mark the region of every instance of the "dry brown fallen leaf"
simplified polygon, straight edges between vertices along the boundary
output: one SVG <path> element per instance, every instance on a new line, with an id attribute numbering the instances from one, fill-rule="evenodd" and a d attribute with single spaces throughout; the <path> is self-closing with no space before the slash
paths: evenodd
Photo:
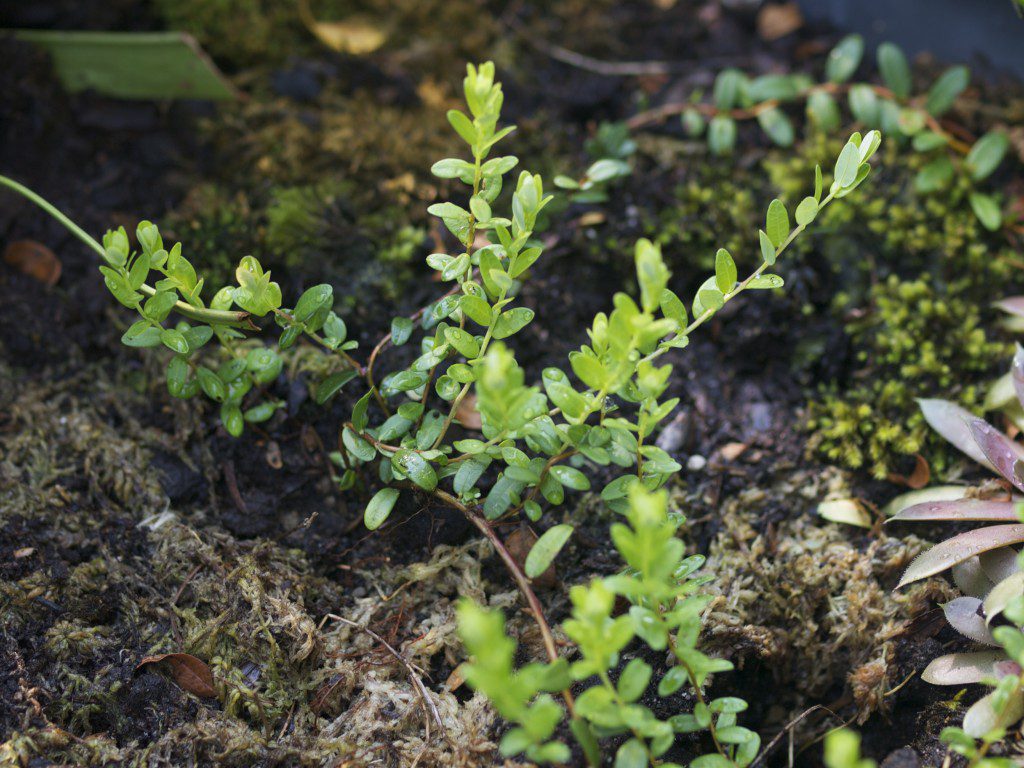
<path id="1" fill-rule="evenodd" d="M 898 484 L 904 485 L 914 490 L 918 490 L 927 486 L 931 478 L 929 463 L 919 453 L 915 457 L 916 461 L 915 468 L 909 476 L 894 474 L 890 474 L 887 479 L 891 482 Z"/>
<path id="2" fill-rule="evenodd" d="M 785 36 L 797 30 L 803 25 L 804 21 L 796 1 L 782 4 L 767 4 L 762 8 L 757 17 L 757 30 L 760 37 L 764 40 L 770 42 Z"/>
<path id="3" fill-rule="evenodd" d="M 464 674 L 464 663 L 458 665 L 450 674 L 446 680 L 445 687 L 449 692 L 453 692 L 463 685 L 465 681 Z"/>
<path id="4" fill-rule="evenodd" d="M 506 548 L 519 567 L 524 568 L 526 559 L 538 537 L 534 531 L 527 526 L 523 525 L 513 530 L 505 539 Z M 530 580 L 539 588 L 553 588 L 559 583 L 552 563 L 542 574 Z"/>
<path id="5" fill-rule="evenodd" d="M 358 56 L 370 53 L 379 48 L 386 40 L 386 35 L 379 28 L 368 22 L 351 19 L 344 22 L 319 22 L 314 26 L 313 31 L 319 39 L 334 50 Z"/>
<path id="6" fill-rule="evenodd" d="M 4 251 L 3 258 L 5 263 L 27 275 L 51 287 L 57 283 L 62 273 L 62 264 L 53 251 L 42 244 L 32 240 L 18 240 L 10 243 Z"/>
<path id="7" fill-rule="evenodd" d="M 463 427 L 473 430 L 480 430 L 482 427 L 482 420 L 479 412 L 476 406 L 476 397 L 473 393 L 469 393 L 460 403 L 456 411 L 456 418 Z"/>
<path id="8" fill-rule="evenodd" d="M 330 48 L 338 52 L 359 56 L 368 54 L 376 50 L 385 42 L 387 35 L 379 26 L 369 21 L 356 17 L 350 17 L 343 21 L 319 21 L 311 13 L 307 0 L 302 0 L 299 4 L 299 11 L 303 22 L 318 39 Z"/>
<path id="9" fill-rule="evenodd" d="M 194 656 L 184 653 L 170 653 L 144 657 L 135 668 L 136 672 L 144 666 L 151 665 L 164 665 L 169 669 L 174 680 L 182 689 L 197 696 L 205 698 L 212 698 L 217 696 L 212 672 L 206 663 Z"/>
<path id="10" fill-rule="evenodd" d="M 594 211 L 583 214 L 577 219 L 576 224 L 581 227 L 588 227 L 595 226 L 605 223 L 606 217 L 604 213 L 598 211 Z"/>
<path id="11" fill-rule="evenodd" d="M 749 446 L 745 443 L 739 442 L 730 442 L 721 447 L 719 451 L 722 458 L 727 461 L 733 461 L 735 460 L 746 451 Z"/>

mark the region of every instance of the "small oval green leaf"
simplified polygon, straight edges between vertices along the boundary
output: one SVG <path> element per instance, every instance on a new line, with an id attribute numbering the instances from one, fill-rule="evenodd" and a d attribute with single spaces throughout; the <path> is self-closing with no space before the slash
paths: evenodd
<path id="1" fill-rule="evenodd" d="M 531 578 L 536 578 L 545 572 L 568 540 L 574 530 L 572 525 L 562 524 L 553 527 L 544 533 L 534 544 L 526 558 L 524 568 L 526 575 Z"/>
<path id="2" fill-rule="evenodd" d="M 384 488 L 377 492 L 366 506 L 364 513 L 364 524 L 368 530 L 376 530 L 385 522 L 391 513 L 400 494 L 399 490 L 392 488 Z"/>

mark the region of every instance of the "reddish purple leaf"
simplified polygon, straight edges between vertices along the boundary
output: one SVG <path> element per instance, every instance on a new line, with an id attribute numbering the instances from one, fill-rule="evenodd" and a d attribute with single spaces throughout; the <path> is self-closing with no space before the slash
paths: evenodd
<path id="1" fill-rule="evenodd" d="M 1002 502 L 971 499 L 963 499 L 952 501 L 928 502 L 911 506 L 890 518 L 891 521 L 987 521 L 991 522 L 1010 521 L 1020 521 L 1015 512 L 1015 503 L 1007 501 Z"/>
<path id="2" fill-rule="evenodd" d="M 1024 296 L 1010 297 L 994 303 L 996 307 L 1008 313 L 1024 317 Z"/>
<path id="3" fill-rule="evenodd" d="M 1024 541 L 1024 524 L 990 526 L 968 531 L 941 542 L 919 556 L 909 565 L 896 589 L 910 583 L 942 572 L 961 562 L 984 552 Z"/>
<path id="4" fill-rule="evenodd" d="M 1011 376 L 1015 393 L 1020 404 L 1024 407 L 1024 348 L 1018 342 L 1011 367 Z"/>
<path id="5" fill-rule="evenodd" d="M 976 443 L 967 422 L 976 418 L 974 414 L 954 403 L 939 399 L 919 399 L 918 403 L 924 417 L 931 427 L 955 447 L 977 462 L 995 471 L 994 467 Z"/>
<path id="6" fill-rule="evenodd" d="M 975 419 L 969 422 L 969 426 L 974 439 L 996 471 L 1020 490 L 1024 490 L 1024 481 L 1020 478 L 1016 469 L 1017 462 L 1024 460 L 1024 447 L 1012 440 L 983 420 Z"/>

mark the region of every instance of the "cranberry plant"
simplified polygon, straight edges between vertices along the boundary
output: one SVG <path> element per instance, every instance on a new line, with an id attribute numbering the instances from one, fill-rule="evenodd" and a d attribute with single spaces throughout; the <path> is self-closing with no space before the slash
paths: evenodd
<path id="1" fill-rule="evenodd" d="M 675 765 L 658 759 L 674 745 L 677 735 L 707 731 L 715 750 L 692 761 L 694 768 L 749 765 L 761 748 L 758 734 L 737 724 L 737 717 L 748 705 L 737 697 L 704 698 L 704 689 L 710 674 L 732 670 L 731 662 L 706 656 L 697 648 L 704 609 L 712 598 L 698 591 L 711 577 L 697 574 L 705 559 L 700 556 L 684 557 L 684 544 L 675 534 L 685 518 L 669 511 L 667 491 L 648 492 L 639 479 L 631 478 L 623 522 L 612 525 L 612 540 L 626 567 L 622 572 L 571 588 L 572 614 L 561 626 L 578 651 L 572 664 L 561 658 L 548 664 L 535 662 L 515 670 L 516 643 L 506 635 L 501 612 L 483 609 L 466 600 L 459 607 L 460 634 L 473 661 L 465 667 L 467 683 L 484 693 L 513 725 L 500 742 L 501 754 L 508 756 L 524 753 L 531 762 L 568 762 L 570 747 L 552 737 L 565 714 L 549 693 L 568 688 L 571 681 L 595 680 L 575 701 L 571 729 L 592 765 L 601 764 L 600 739 L 624 735 L 628 738 L 615 751 L 616 766 Z M 671 697 L 686 686 L 697 698 L 692 712 L 681 712 L 662 721 L 640 700 L 652 687 L 659 697 Z M 672 660 L 666 672 L 653 681 L 653 667 L 637 655 L 619 667 L 626 650 L 637 638 L 655 653 L 668 651 Z M 621 597 L 630 605 L 627 611 L 616 610 L 616 600 Z"/>
<path id="2" fill-rule="evenodd" d="M 959 685 L 989 682 L 995 688 L 967 710 L 962 729 L 948 731 L 949 743 L 966 756 L 974 755 L 973 740 L 988 738 L 988 747 L 1003 737 L 998 735 L 1024 717 L 1024 633 L 1024 571 L 1017 546 L 1024 542 L 1024 519 L 1020 495 L 1024 490 L 1024 446 L 949 400 L 920 400 L 923 415 L 935 430 L 966 455 L 995 474 L 997 478 L 980 487 L 943 486 L 906 495 L 890 522 L 984 523 L 936 544 L 913 561 L 901 580 L 899 587 L 949 570 L 963 595 L 942 606 L 947 621 L 958 633 L 986 649 L 948 654 L 934 659 L 921 675 L 924 680 L 937 685 Z M 1024 349 L 1018 345 L 1009 376 L 1018 405 L 1024 405 Z"/>
<path id="3" fill-rule="evenodd" d="M 708 100 L 701 93 L 639 113 L 627 123 L 633 130 L 677 115 L 685 131 L 693 137 L 705 136 L 712 153 L 730 155 L 736 146 L 739 122 L 755 122 L 774 144 L 788 148 L 797 139 L 792 113 L 801 106 L 811 124 L 829 133 L 838 129 L 842 123 L 841 106 L 844 100 L 852 117 L 864 126 L 876 127 L 926 160 L 914 180 L 915 192 L 926 195 L 946 195 L 956 202 L 965 200 L 983 227 L 993 231 L 1003 227 L 1003 201 L 984 186 L 986 180 L 998 169 L 1010 147 L 1009 134 L 997 128 L 979 137 L 947 118 L 970 83 L 970 70 L 961 64 L 946 69 L 924 89 L 916 90 L 913 71 L 901 48 L 887 41 L 878 46 L 876 53 L 877 82 L 855 78 L 862 65 L 866 47 L 861 36 L 853 33 L 840 40 L 827 56 L 821 79 L 805 74 L 770 74 L 753 77 L 734 67 L 719 72 Z"/>
<path id="4" fill-rule="evenodd" d="M 680 467 L 651 437 L 679 401 L 665 398 L 674 367 L 658 359 L 688 345 L 690 335 L 742 292 L 782 288 L 783 279 L 770 271 L 779 257 L 827 205 L 850 194 L 867 177 L 881 138 L 877 131 L 852 136 L 838 157 L 828 187 L 819 166 L 810 192 L 791 212 L 779 199 L 770 202 L 753 270 L 741 280 L 734 256 L 719 248 L 713 272 L 686 303 L 670 288 L 671 275 L 656 245 L 640 239 L 634 253 L 639 297 L 615 293 L 610 311 L 597 314 L 565 365 L 527 374 L 515 359 L 514 338 L 534 320 L 534 311 L 516 301 L 544 251 L 535 229 L 550 198 L 539 175 L 524 171 L 512 177 L 518 159 L 495 150 L 514 127 L 499 125 L 503 95 L 491 63 L 468 67 L 463 85 L 468 111 L 451 110 L 447 120 L 468 147 L 466 157 L 442 159 L 431 168 L 437 177 L 464 185 L 464 195 L 429 207 L 453 237 L 452 253 L 432 253 L 426 261 L 448 287 L 437 300 L 408 317 L 395 317 L 388 332 L 361 361 L 343 320 L 334 311 L 331 285 L 314 285 L 287 307 L 280 287 L 252 255 L 240 259 L 233 284 L 202 298 L 208 286 L 178 244 L 166 245 L 156 225 L 143 220 L 136 229 L 137 250 L 123 228 L 108 232 L 100 243 L 37 194 L 4 176 L 0 182 L 42 207 L 100 255 L 103 280 L 115 299 L 138 315 L 121 339 L 131 347 L 169 349 L 166 377 L 169 393 L 178 398 L 204 397 L 218 404 L 223 427 L 235 437 L 247 423 L 270 420 L 281 405 L 261 391 L 283 371 L 281 351 L 300 343 L 319 346 L 329 358 L 329 372 L 312 387 L 316 402 L 326 404 L 346 387 L 363 387 L 342 425 L 336 460 L 339 487 L 367 494 L 364 523 L 371 531 L 386 523 L 402 493 L 426 495 L 463 513 L 490 541 L 525 599 L 543 639 L 548 662 L 513 668 L 514 642 L 505 637 L 502 616 L 464 603 L 459 612 L 463 637 L 473 659 L 467 677 L 515 726 L 502 742 L 502 752 L 542 762 L 563 762 L 569 749 L 551 736 L 565 714 L 549 693 L 560 690 L 573 733 L 594 765 L 600 761 L 600 741 L 624 733 L 630 738 L 617 750 L 616 765 L 631 766 L 658 760 L 683 732 L 707 731 L 714 750 L 694 763 L 700 768 L 750 764 L 760 740 L 735 720 L 746 704 L 737 699 L 704 699 L 707 677 L 730 666 L 697 650 L 703 606 L 699 558 L 683 558 L 679 515 L 669 513 L 667 495 L 659 490 Z M 611 538 L 626 567 L 620 573 L 572 589 L 573 614 L 563 625 L 579 656 L 571 665 L 562 660 L 530 580 L 547 569 L 572 533 L 571 525 L 554 526 L 538 539 L 522 567 L 506 548 L 493 523 L 523 516 L 537 523 L 570 492 L 590 491 L 593 467 L 614 468 L 599 496 L 626 521 L 612 526 Z M 651 684 L 665 697 L 689 685 L 697 705 L 663 722 L 637 702 Z M 612 683 L 611 674 L 634 637 L 656 651 L 670 650 L 672 665 L 658 681 L 648 663 L 633 658 Z M 271 318 L 280 329 L 274 344 L 248 336 Z M 390 349 L 413 345 L 411 363 L 386 367 Z M 574 699 L 570 682 L 597 679 Z M 624 615 L 614 611 L 617 596 L 631 606 Z"/>

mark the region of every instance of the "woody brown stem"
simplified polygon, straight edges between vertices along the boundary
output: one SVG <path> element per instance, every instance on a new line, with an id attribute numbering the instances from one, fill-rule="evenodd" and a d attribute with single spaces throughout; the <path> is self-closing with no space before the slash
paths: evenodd
<path id="1" fill-rule="evenodd" d="M 533 590 L 527 577 L 487 520 L 476 510 L 464 504 L 455 497 L 437 488 L 432 494 L 448 505 L 462 512 L 489 541 L 514 579 L 530 610 L 540 631 L 547 656 L 551 662 L 556 662 L 560 658 L 551 628 L 546 619 L 540 602 Z M 575 701 L 568 687 L 561 692 L 570 715 L 575 718 Z"/>

